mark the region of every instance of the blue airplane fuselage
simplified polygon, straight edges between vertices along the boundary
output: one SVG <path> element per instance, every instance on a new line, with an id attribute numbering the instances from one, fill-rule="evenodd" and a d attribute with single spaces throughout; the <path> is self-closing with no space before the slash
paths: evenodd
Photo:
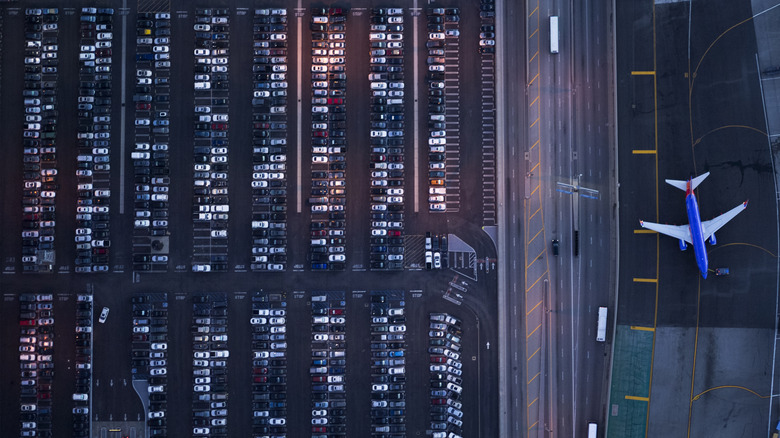
<path id="1" fill-rule="evenodd" d="M 708 270 L 708 262 L 698 206 L 695 196 L 689 187 L 686 198 L 686 207 L 688 216 L 691 238 L 697 264 L 704 278 L 706 279 Z"/>

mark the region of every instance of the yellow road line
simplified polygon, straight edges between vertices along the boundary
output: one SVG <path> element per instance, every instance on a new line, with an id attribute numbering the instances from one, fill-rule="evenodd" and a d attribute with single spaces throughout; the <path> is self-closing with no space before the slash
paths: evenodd
<path id="1" fill-rule="evenodd" d="M 530 291 L 536 284 L 537 283 L 547 274 L 549 269 L 545 271 L 526 289 L 526 292 Z M 526 274 L 526 279 L 528 278 Z M 545 251 L 544 249 L 543 252 Z"/>
<path id="2" fill-rule="evenodd" d="M 655 75 L 655 71 L 632 71 L 631 74 L 632 76 L 637 75 L 635 76 L 644 75 Z"/>
<path id="3" fill-rule="evenodd" d="M 527 383 L 528 384 L 532 383 L 538 377 L 541 375 L 541 372 L 539 372 L 531 378 Z"/>
<path id="4" fill-rule="evenodd" d="M 540 347 L 536 349 L 531 355 L 527 357 L 527 362 L 529 361 L 536 355 L 541 351 L 541 347 Z"/>
<path id="5" fill-rule="evenodd" d="M 632 149 L 632 154 L 637 154 L 635 155 L 644 154 L 656 154 L 657 152 L 658 151 L 647 149 L 634 149 L 633 151 Z"/>
<path id="6" fill-rule="evenodd" d="M 634 279 L 633 277 L 633 282 L 642 283 L 656 283 L 658 282 L 657 278 L 639 278 L 635 277 Z"/>
<path id="7" fill-rule="evenodd" d="M 541 305 L 542 305 L 543 301 L 540 300 L 534 307 L 526 312 L 526 315 L 530 315 L 533 311 Z"/>
<path id="8" fill-rule="evenodd" d="M 630 326 L 630 330 L 645 331 L 654 332 L 656 328 L 652 327 L 634 326 Z"/>
<path id="9" fill-rule="evenodd" d="M 642 401 L 648 402 L 649 401 L 649 397 L 645 397 L 631 396 L 627 395 L 626 394 L 625 399 L 629 400 Z"/>
<path id="10" fill-rule="evenodd" d="M 544 231 L 544 228 L 540 228 L 538 232 L 532 237 L 531 237 L 527 243 L 532 243 L 536 238 L 537 237 Z"/>
<path id="11" fill-rule="evenodd" d="M 634 234 L 655 234 L 656 232 L 657 231 L 646 229 L 636 229 L 632 232 L 634 232 Z"/>
<path id="12" fill-rule="evenodd" d="M 538 324 L 531 332 L 526 335 L 526 339 L 530 338 L 535 332 L 541 328 L 541 324 Z"/>

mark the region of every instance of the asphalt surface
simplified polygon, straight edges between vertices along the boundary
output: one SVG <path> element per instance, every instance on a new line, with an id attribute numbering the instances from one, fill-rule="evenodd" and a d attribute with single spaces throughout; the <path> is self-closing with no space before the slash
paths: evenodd
<path id="1" fill-rule="evenodd" d="M 18 313 L 18 293 L 45 291 L 55 293 L 55 364 L 53 425 L 60 430 L 70 430 L 74 373 L 71 365 L 74 361 L 75 293 L 94 289 L 96 315 L 104 305 L 112 310 L 106 324 L 94 324 L 93 422 L 143 421 L 143 408 L 130 382 L 131 295 L 138 293 L 167 293 L 169 306 L 169 426 L 172 437 L 187 433 L 191 423 L 191 298 L 194 293 L 226 292 L 229 300 L 229 348 L 230 430 L 246 437 L 252 420 L 249 408 L 249 308 L 241 291 L 282 291 L 288 302 L 289 328 L 299 327 L 288 335 L 288 421 L 290 437 L 304 435 L 310 426 L 309 382 L 310 338 L 307 320 L 311 315 L 308 299 L 315 290 L 345 290 L 350 316 L 347 327 L 349 436 L 363 436 L 368 424 L 370 377 L 368 294 L 352 297 L 356 291 L 406 289 L 408 335 L 407 434 L 424 433 L 428 427 L 427 348 L 428 313 L 443 311 L 463 319 L 464 395 L 464 436 L 498 436 L 496 271 L 478 267 L 478 281 L 467 280 L 468 290 L 461 307 L 440 297 L 456 274 L 448 269 L 435 272 L 411 269 L 393 274 L 366 271 L 369 255 L 368 149 L 359 147 L 368 137 L 368 15 L 364 5 L 351 5 L 347 29 L 347 67 L 349 104 L 347 108 L 348 161 L 348 270 L 342 273 L 311 274 L 307 257 L 310 214 L 305 201 L 301 213 L 295 210 L 295 190 L 301 189 L 305 200 L 310 183 L 310 148 L 305 134 L 301 157 L 293 146 L 288 149 L 288 269 L 285 273 L 256 275 L 242 272 L 249 263 L 250 150 L 239 146 L 250 141 L 250 115 L 251 64 L 251 6 L 226 1 L 209 6 L 249 7 L 248 15 L 230 15 L 230 176 L 229 273 L 199 275 L 191 273 L 192 237 L 192 84 L 194 8 L 189 5 L 172 4 L 172 79 L 171 94 L 171 227 L 169 272 L 164 274 L 132 273 L 132 163 L 121 155 L 118 138 L 121 111 L 125 108 L 126 156 L 133 140 L 132 82 L 135 66 L 135 3 L 131 1 L 125 29 L 118 11 L 114 23 L 114 46 L 125 32 L 128 50 L 123 55 L 114 47 L 111 173 L 111 272 L 104 275 L 73 275 L 75 214 L 75 149 L 78 63 L 63 61 L 78 58 L 78 9 L 72 16 L 60 10 L 58 101 L 58 157 L 59 179 L 55 274 L 21 274 L 21 233 L 22 147 L 22 37 L 23 5 L 13 4 L 3 9 L 0 115 L 8 128 L 0 132 L 0 140 L 10 145 L 1 166 L 3 191 L 0 225 L 10 232 L 0 237 L 4 275 L 0 276 L 2 331 L 0 350 L 7 359 L 0 367 L 8 377 L 2 385 L 0 421 L 13 436 L 19 426 Z M 427 182 L 423 177 L 415 188 L 411 176 L 428 170 L 424 147 L 419 157 L 407 156 L 407 188 L 419 194 L 406 197 L 405 234 L 418 241 L 426 231 L 456 234 L 476 250 L 476 259 L 495 259 L 494 245 L 482 229 L 481 201 L 479 185 L 463 181 L 481 181 L 481 149 L 462 146 L 481 143 L 481 130 L 473 126 L 481 88 L 468 86 L 480 79 L 477 47 L 479 28 L 476 2 L 450 2 L 438 6 L 461 6 L 460 65 L 460 207 L 458 213 L 430 214 L 426 207 Z M 297 77 L 295 56 L 302 56 L 303 78 L 310 69 L 308 13 L 299 18 L 289 9 L 289 78 Z M 296 97 L 292 80 L 288 102 L 288 139 L 295 138 L 295 129 L 308 131 L 310 84 L 305 78 L 301 95 Z M 406 82 L 421 81 L 418 101 L 424 106 L 427 90 L 422 72 L 412 74 L 413 56 L 425 57 L 423 29 L 412 50 L 411 14 L 405 12 Z M 127 105 L 120 102 L 122 64 L 127 72 Z M 406 124 L 406 145 L 413 144 L 411 123 Z M 407 116 L 413 114 L 414 99 L 406 98 Z M 294 111 L 296 99 L 303 99 L 301 116 Z M 296 39 L 298 25 L 305 26 L 302 42 Z M 124 212 L 117 196 L 124 186 Z M 415 213 L 411 201 L 421 203 L 420 213 Z M 421 117 L 419 131 L 424 134 L 427 125 Z M 21 14 L 13 15 L 11 8 L 21 7 Z M 118 167 L 125 162 L 124 181 Z"/>
<path id="2" fill-rule="evenodd" d="M 645 379 L 641 395 L 650 397 L 640 410 L 647 413 L 646 436 L 703 436 L 768 435 L 777 422 L 778 411 L 769 398 L 747 397 L 741 391 L 713 389 L 748 388 L 756 394 L 769 395 L 773 385 L 777 290 L 777 201 L 772 154 L 769 148 L 755 56 L 756 36 L 750 16 L 761 11 L 752 10 L 749 3 L 717 2 L 705 8 L 673 3 L 655 7 L 655 30 L 650 20 L 638 25 L 652 13 L 650 6 L 617 4 L 617 60 L 620 180 L 620 261 L 618 330 L 630 331 L 629 326 L 651 328 L 656 332 L 650 374 L 652 384 Z M 675 240 L 663 235 L 635 233 L 640 219 L 673 224 L 688 223 L 683 206 L 685 193 L 664 183 L 664 178 L 682 180 L 708 171 L 712 173 L 696 190 L 702 220 L 708 220 L 749 199 L 748 209 L 718 231 L 716 246 L 707 246 L 711 269 L 706 280 L 698 272 L 692 250 L 681 252 Z M 715 276 L 714 268 L 729 267 L 728 277 Z M 631 71 L 654 71 L 655 75 L 631 75 Z M 656 151 L 652 154 L 636 154 L 635 150 Z M 624 430 L 611 430 L 620 437 Z"/>

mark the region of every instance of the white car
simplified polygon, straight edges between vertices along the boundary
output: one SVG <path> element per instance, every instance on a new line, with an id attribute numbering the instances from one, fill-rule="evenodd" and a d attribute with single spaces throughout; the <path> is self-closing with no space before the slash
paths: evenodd
<path id="1" fill-rule="evenodd" d="M 105 323 L 109 313 L 109 309 L 108 307 L 104 307 L 101 312 L 99 319 L 100 324 L 101 323 Z"/>
<path id="2" fill-rule="evenodd" d="M 167 350 L 167 343 L 152 343 L 151 345 L 151 349 L 154 350 Z"/>
<path id="3" fill-rule="evenodd" d="M 194 392 L 206 392 L 210 391 L 210 385 L 194 385 L 193 388 Z"/>

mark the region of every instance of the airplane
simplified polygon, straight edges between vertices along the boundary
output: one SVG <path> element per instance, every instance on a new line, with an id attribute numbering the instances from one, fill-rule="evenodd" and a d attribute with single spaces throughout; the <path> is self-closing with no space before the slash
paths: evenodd
<path id="1" fill-rule="evenodd" d="M 747 207 L 748 201 L 744 202 L 731 210 L 713 219 L 703 222 L 701 221 L 697 202 L 693 190 L 705 179 L 709 176 L 709 172 L 694 178 L 692 177 L 686 181 L 665 179 L 666 183 L 686 192 L 686 208 L 689 221 L 689 225 L 667 225 L 648 222 L 640 220 L 640 226 L 670 236 L 679 240 L 680 251 L 684 251 L 687 247 L 686 242 L 693 245 L 695 255 L 698 267 L 705 279 L 707 278 L 708 268 L 708 260 L 704 242 L 709 239 L 711 246 L 716 244 L 715 232 L 727 223 Z"/>

